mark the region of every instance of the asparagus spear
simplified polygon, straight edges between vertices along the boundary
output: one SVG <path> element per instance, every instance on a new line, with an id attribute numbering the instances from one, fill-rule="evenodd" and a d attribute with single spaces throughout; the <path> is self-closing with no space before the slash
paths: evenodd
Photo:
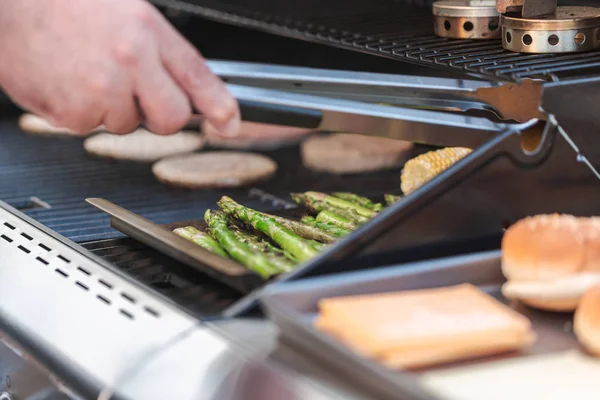
<path id="1" fill-rule="evenodd" d="M 302 217 L 302 222 L 308 225 L 310 225 L 339 237 L 345 236 L 351 232 L 351 230 L 332 223 L 328 222 L 317 221 L 314 217 L 308 216 Z"/>
<path id="2" fill-rule="evenodd" d="M 272 264 L 282 272 L 286 272 L 292 270 L 295 266 L 294 262 L 287 258 L 282 250 L 259 238 L 253 235 L 246 233 L 235 227 L 232 227 L 231 230 L 238 240 L 247 244 L 251 248 L 264 254 Z"/>
<path id="3" fill-rule="evenodd" d="M 255 246 L 260 250 L 264 252 L 271 252 L 279 254 L 284 254 L 284 251 L 268 242 L 253 234 L 245 231 L 237 225 L 232 225 L 230 228 L 237 237 L 241 240 L 248 242 L 248 245 Z"/>
<path id="4" fill-rule="evenodd" d="M 304 239 L 313 240 L 324 243 L 333 243 L 337 238 L 333 235 L 306 224 L 281 217 L 268 214 L 264 213 L 260 213 L 263 215 L 274 220 L 287 229 L 293 232 Z"/>
<path id="5" fill-rule="evenodd" d="M 308 191 L 303 194 L 310 200 L 314 202 L 324 202 L 332 206 L 343 209 L 350 209 L 355 211 L 360 215 L 367 218 L 372 218 L 377 215 L 377 212 L 365 207 L 324 193 Z"/>
<path id="6" fill-rule="evenodd" d="M 283 249 L 288 252 L 300 262 L 305 261 L 317 255 L 319 251 L 312 243 L 301 237 L 283 226 L 274 219 L 252 209 L 242 206 L 227 196 L 223 196 L 218 203 L 219 207 L 226 213 L 233 216 L 239 220 L 250 225 L 255 229 L 263 233 L 269 237 Z"/>
<path id="7" fill-rule="evenodd" d="M 327 210 L 323 210 L 316 216 L 316 221 L 323 223 L 330 224 L 338 227 L 344 229 L 351 231 L 356 229 L 357 225 L 347 218 L 338 214 L 333 213 Z"/>
<path id="8" fill-rule="evenodd" d="M 323 250 L 326 245 L 322 243 L 313 240 L 309 240 L 309 242 L 316 250 L 321 251 Z"/>
<path id="9" fill-rule="evenodd" d="M 387 204 L 387 205 L 391 205 L 402 198 L 402 196 L 400 196 L 389 194 L 385 194 L 384 197 Z"/>
<path id="10" fill-rule="evenodd" d="M 179 236 L 190 241 L 207 250 L 213 253 L 221 256 L 225 258 L 229 258 L 228 254 L 225 251 L 220 245 L 218 241 L 208 234 L 197 229 L 197 228 L 190 226 L 179 228 L 172 231 Z"/>
<path id="11" fill-rule="evenodd" d="M 354 209 L 348 208 L 340 208 L 332 205 L 324 201 L 317 201 L 303 194 L 296 193 L 291 195 L 294 200 L 299 204 L 303 204 L 308 208 L 316 213 L 323 211 L 328 211 L 331 213 L 336 214 L 347 219 L 353 224 L 358 225 L 365 223 L 370 219 L 358 214 Z"/>
<path id="12" fill-rule="evenodd" d="M 174 233 L 183 238 L 189 240 L 195 235 L 200 233 L 202 232 L 198 229 L 192 226 L 188 226 L 186 227 L 178 228 L 172 231 Z"/>
<path id="13" fill-rule="evenodd" d="M 383 210 L 383 205 L 380 203 L 374 203 L 369 199 L 365 197 L 352 193 L 346 192 L 337 192 L 332 195 L 338 198 L 342 199 L 364 207 L 377 212 Z"/>
<path id="14" fill-rule="evenodd" d="M 205 214 L 205 219 L 209 227 L 211 232 L 216 238 L 224 249 L 231 255 L 231 257 L 257 273 L 262 277 L 266 279 L 279 272 L 277 268 L 272 264 L 267 257 L 260 252 L 254 250 L 247 244 L 238 240 L 228 226 L 227 216 L 222 212 L 207 210 Z"/>

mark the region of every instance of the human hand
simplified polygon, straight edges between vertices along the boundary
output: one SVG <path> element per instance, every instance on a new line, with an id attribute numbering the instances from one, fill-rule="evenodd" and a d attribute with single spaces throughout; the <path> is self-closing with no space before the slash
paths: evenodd
<path id="1" fill-rule="evenodd" d="M 86 133 L 101 125 L 111 132 L 126 133 L 133 131 L 142 121 L 149 130 L 159 134 L 175 133 L 188 122 L 193 107 L 201 113 L 224 135 L 235 135 L 239 128 L 239 111 L 236 101 L 229 93 L 221 80 L 212 74 L 199 52 L 179 34 L 155 8 L 143 0 L 7 0 L 3 2 L 0 22 L 0 85 L 15 103 L 49 120 L 53 125 L 67 128 L 80 133 Z"/>

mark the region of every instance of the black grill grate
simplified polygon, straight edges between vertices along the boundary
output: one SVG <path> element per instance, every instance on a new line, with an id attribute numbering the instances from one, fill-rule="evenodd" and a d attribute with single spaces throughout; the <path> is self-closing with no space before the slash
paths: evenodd
<path id="1" fill-rule="evenodd" d="M 213 207 L 222 195 L 227 194 L 259 209 L 267 209 L 281 206 L 268 199 L 250 195 L 257 192 L 248 189 L 201 191 L 186 191 L 167 188 L 156 181 L 148 164 L 116 162 L 94 159 L 86 155 L 80 139 L 60 139 L 21 134 L 14 121 L 0 123 L 0 198 L 31 216 L 48 227 L 77 242 L 84 242 L 122 236 L 109 227 L 109 218 L 84 202 L 86 197 L 103 197 L 157 223 L 168 223 L 202 218 L 206 208 Z M 303 190 L 356 190 L 369 195 L 397 189 L 399 170 L 367 175 L 340 177 L 315 173 L 302 168 L 297 147 L 287 149 L 265 153 L 279 162 L 280 170 L 273 180 L 257 186 L 261 190 L 279 197 L 287 197 L 288 192 Z M 51 207 L 44 209 L 45 203 Z"/>
<path id="2" fill-rule="evenodd" d="M 435 37 L 432 32 L 431 1 L 381 0 L 376 2 L 361 0 L 309 0 L 293 2 L 258 0 L 152 0 L 159 5 L 166 5 L 215 20 L 257 29 L 281 35 L 415 63 L 443 68 L 472 75 L 505 80 L 516 80 L 524 78 L 536 78 L 550 80 L 558 80 L 574 76 L 600 74 L 600 51 L 578 54 L 563 54 L 527 55 L 508 52 L 502 49 L 500 41 L 456 40 Z M 559 3 L 583 5 L 597 5 L 596 0 L 578 1 L 564 1 Z"/>
<path id="3" fill-rule="evenodd" d="M 107 240 L 86 243 L 84 246 L 96 254 L 106 259 L 141 282 L 174 301 L 178 304 L 199 317 L 204 317 L 219 314 L 232 304 L 239 299 L 239 294 L 228 287 L 201 274 L 196 273 L 185 266 L 137 242 L 127 238 Z"/>
<path id="4" fill-rule="evenodd" d="M 0 121 L 0 198 L 50 228 L 72 240 L 81 243 L 93 252 L 106 259 L 142 283 L 152 288 L 198 316 L 217 315 L 239 298 L 239 294 L 205 275 L 183 265 L 121 234 L 110 227 L 108 217 L 85 202 L 86 197 L 104 197 L 157 223 L 169 223 L 202 218 L 207 207 L 214 207 L 222 195 L 227 194 L 252 207 L 265 210 L 285 207 L 287 203 L 276 200 L 286 198 L 289 192 L 304 190 L 351 190 L 370 196 L 396 190 L 399 185 L 399 170 L 358 176 L 336 177 L 330 175 L 314 173 L 302 167 L 297 147 L 266 153 L 279 163 L 280 170 L 273 180 L 253 188 L 222 191 L 188 191 L 169 189 L 156 181 L 148 164 L 113 162 L 91 158 L 85 154 L 81 139 L 69 138 L 59 139 L 21 133 L 14 119 Z"/>

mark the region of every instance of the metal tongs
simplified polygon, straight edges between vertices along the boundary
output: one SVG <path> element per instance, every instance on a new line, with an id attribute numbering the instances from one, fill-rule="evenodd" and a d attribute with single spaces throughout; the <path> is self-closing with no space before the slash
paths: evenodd
<path id="1" fill-rule="evenodd" d="M 321 131 L 356 133 L 405 140 L 417 143 L 445 146 L 477 147 L 503 131 L 518 129 L 520 123 L 546 118 L 539 107 L 542 90 L 542 81 L 526 80 L 519 83 L 500 83 L 472 80 L 420 77 L 391 74 L 368 73 L 279 66 L 262 64 L 219 61 L 210 61 L 209 65 L 212 71 L 226 81 L 229 89 L 239 102 L 243 120 L 313 129 Z M 465 115 L 468 110 L 483 110 L 492 112 L 507 122 L 493 121 L 487 118 Z"/>

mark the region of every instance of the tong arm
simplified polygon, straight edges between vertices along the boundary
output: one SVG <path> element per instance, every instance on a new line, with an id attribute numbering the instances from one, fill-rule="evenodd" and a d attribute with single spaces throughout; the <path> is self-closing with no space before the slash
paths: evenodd
<path id="1" fill-rule="evenodd" d="M 239 85 L 273 89 L 291 92 L 369 102 L 446 111 L 484 110 L 496 113 L 501 118 L 524 122 L 534 118 L 544 118 L 539 109 L 542 85 L 540 81 L 525 80 L 521 84 L 512 83 L 500 84 L 493 82 L 470 80 L 345 71 L 279 66 L 264 64 L 217 61 L 209 61 L 210 69 L 227 82 Z"/>
<path id="2" fill-rule="evenodd" d="M 557 0 L 497 0 L 496 8 L 499 13 L 504 14 L 508 12 L 519 12 L 523 18 L 531 18 L 554 13 L 557 7 Z"/>
<path id="3" fill-rule="evenodd" d="M 433 111 L 393 107 L 359 102 L 351 100 L 337 99 L 244 86 L 228 84 L 228 88 L 240 104 L 243 119 L 247 121 L 286 125 L 331 132 L 355 133 L 409 141 L 423 144 L 443 146 L 462 146 L 472 148 L 478 147 L 500 133 L 510 130 L 518 130 L 530 125 L 532 121 L 525 124 L 501 124 L 492 122 L 487 119 Z"/>

